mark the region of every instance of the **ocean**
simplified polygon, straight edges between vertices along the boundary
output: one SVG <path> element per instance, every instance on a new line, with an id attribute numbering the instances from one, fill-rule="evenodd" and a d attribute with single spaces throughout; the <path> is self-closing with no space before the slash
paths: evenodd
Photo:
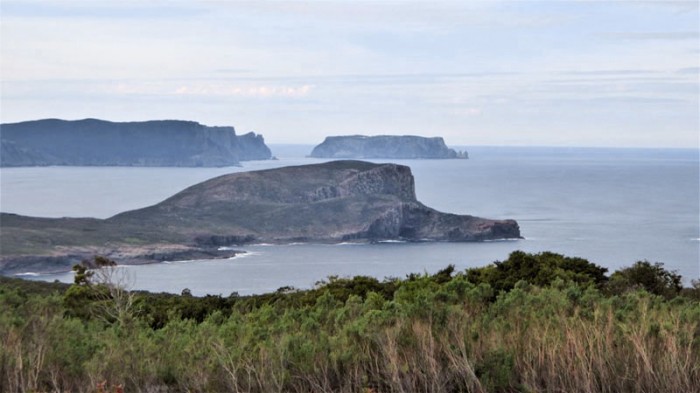
<path id="1" fill-rule="evenodd" d="M 426 205 L 442 211 L 497 219 L 512 218 L 519 222 L 524 239 L 477 243 L 400 243 L 318 245 L 314 244 L 258 245 L 238 247 L 247 253 L 229 260 L 170 262 L 121 268 L 132 289 L 179 293 L 187 287 L 194 295 L 238 293 L 242 295 L 275 291 L 281 287 L 309 288 L 330 276 L 403 277 L 410 273 L 433 273 L 453 263 L 458 269 L 485 265 L 505 258 L 514 250 L 533 252 L 549 251 L 585 258 L 612 271 L 642 260 L 661 262 L 682 275 L 686 284 L 700 276 L 700 166 L 698 149 L 610 149 L 588 148 L 482 147 L 456 146 L 469 152 L 470 160 L 390 160 L 411 167 L 415 180 L 418 199 Z M 6 168 L 0 169 L 0 211 L 37 216 L 108 217 L 117 213 L 154 204 L 193 184 L 226 173 L 323 162 L 318 159 L 305 158 L 313 146 L 270 145 L 278 160 L 245 162 L 242 167 L 217 168 L 52 167 Z M 39 275 L 27 272 L 22 276 L 30 279 L 71 282 L 72 274 Z"/>

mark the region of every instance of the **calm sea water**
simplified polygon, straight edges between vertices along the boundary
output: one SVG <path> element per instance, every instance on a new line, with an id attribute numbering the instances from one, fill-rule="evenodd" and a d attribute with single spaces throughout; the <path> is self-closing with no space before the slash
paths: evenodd
<path id="1" fill-rule="evenodd" d="M 700 167 L 696 150 L 604 149 L 460 147 L 469 151 L 471 160 L 400 160 L 396 162 L 410 166 L 416 179 L 416 191 L 420 201 L 438 210 L 494 218 L 514 218 L 519 222 L 524 240 L 474 243 L 400 243 L 320 245 L 302 244 L 279 246 L 260 245 L 243 247 L 248 253 L 230 260 L 191 261 L 124 267 L 133 288 L 178 293 L 187 287 L 195 294 L 246 294 L 273 291 L 282 286 L 307 288 L 330 275 L 349 276 L 401 277 L 412 272 L 434 272 L 452 263 L 461 269 L 504 259 L 514 250 L 551 251 L 585 258 L 614 270 L 644 259 L 661 262 L 683 275 L 686 281 L 700 276 Z M 0 171 L 0 207 L 1 211 L 40 216 L 81 216 L 108 217 L 119 212 L 156 203 L 192 184 L 226 173 L 319 162 L 323 160 L 304 158 L 312 146 L 273 146 L 273 153 L 279 157 L 278 161 L 248 162 L 237 168 L 89 168 L 81 167 L 5 168 Z M 31 279 L 72 281 L 71 274 L 26 276 Z"/>

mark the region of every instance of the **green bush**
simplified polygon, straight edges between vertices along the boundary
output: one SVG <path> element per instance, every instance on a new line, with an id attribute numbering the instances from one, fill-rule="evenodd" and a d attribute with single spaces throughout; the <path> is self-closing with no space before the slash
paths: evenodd
<path id="1" fill-rule="evenodd" d="M 468 269 L 466 273 L 469 281 L 475 284 L 487 283 L 497 291 L 508 291 L 514 288 L 517 282 L 524 281 L 537 286 L 549 286 L 557 279 L 575 283 L 584 286 L 594 285 L 601 288 L 607 281 L 606 273 L 607 269 L 596 265 L 584 259 L 568 257 L 555 253 L 547 252 L 532 254 L 521 251 L 513 251 L 508 259 L 485 267 Z"/>
<path id="2" fill-rule="evenodd" d="M 452 265 L 434 274 L 413 274 L 402 280 L 392 279 L 381 281 L 369 277 L 331 278 L 308 291 L 281 291 L 257 296 L 202 297 L 136 292 L 130 318 L 110 319 L 94 317 L 118 298 L 93 295 L 101 286 L 75 284 L 68 290 L 50 291 L 39 284 L 4 278 L 0 287 L 0 391 L 93 391 L 103 381 L 110 391 L 121 384 L 126 391 L 182 392 L 187 391 L 305 392 L 316 391 L 361 392 L 375 391 L 486 392 L 544 391 L 589 392 L 620 391 L 700 391 L 700 302 L 687 294 L 671 298 L 679 281 L 658 265 L 639 264 L 622 271 L 605 285 L 604 270 L 584 260 L 550 253 L 532 254 L 514 253 L 505 262 L 457 273 Z M 621 290 L 614 294 L 610 287 L 622 283 Z"/>
<path id="3" fill-rule="evenodd" d="M 632 290 L 643 289 L 650 293 L 661 296 L 669 299 L 679 295 L 682 289 L 682 277 L 674 271 L 669 271 L 664 268 L 662 263 L 653 263 L 645 260 L 639 261 L 630 267 L 624 268 L 613 273 L 608 284 L 608 290 L 614 294 L 620 294 Z"/>

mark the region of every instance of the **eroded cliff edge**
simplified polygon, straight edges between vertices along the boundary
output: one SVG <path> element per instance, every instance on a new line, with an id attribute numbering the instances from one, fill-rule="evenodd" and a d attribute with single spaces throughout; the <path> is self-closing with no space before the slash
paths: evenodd
<path id="1" fill-rule="evenodd" d="M 193 121 L 167 120 L 136 122 L 112 122 L 95 119 L 71 121 L 56 119 L 46 119 L 14 123 L 0 124 L 0 166 L 37 166 L 60 165 L 85 166 L 150 166 L 215 167 L 238 165 L 240 161 L 271 159 L 271 153 L 262 136 L 251 133 L 237 136 L 234 127 L 209 127 Z"/>
<path id="2" fill-rule="evenodd" d="M 216 252 L 218 247 L 260 242 L 322 242 L 396 240 L 421 241 L 474 241 L 520 238 L 519 226 L 515 220 L 495 220 L 437 212 L 416 200 L 414 180 L 409 167 L 395 164 L 376 164 L 359 161 L 334 161 L 327 163 L 231 174 L 217 177 L 190 187 L 154 206 L 122 213 L 105 220 L 81 218 L 47 219 L 4 214 L 0 218 L 0 273 L 8 274 L 16 271 L 24 264 L 31 262 L 33 271 L 65 269 L 85 256 L 97 254 L 108 256 L 120 263 L 140 263 L 167 259 L 170 254 L 184 255 Z"/>

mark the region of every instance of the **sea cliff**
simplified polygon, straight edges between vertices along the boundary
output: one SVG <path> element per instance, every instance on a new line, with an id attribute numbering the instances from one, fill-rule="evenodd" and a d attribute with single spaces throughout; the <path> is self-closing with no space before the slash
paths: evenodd
<path id="1" fill-rule="evenodd" d="M 439 137 L 430 138 L 417 136 L 370 136 L 355 135 L 351 136 L 339 136 L 327 137 L 324 142 L 314 148 L 310 157 L 320 158 L 369 159 L 377 158 L 400 159 L 443 159 L 468 158 L 467 152 L 458 152 L 446 146 L 443 138 Z"/>
<path id="2" fill-rule="evenodd" d="M 253 133 L 237 136 L 234 127 L 210 127 L 191 121 L 168 120 L 137 122 L 112 122 L 94 119 L 71 121 L 55 119 L 45 119 L 16 123 L 7 123 L 0 125 L 0 166 L 37 166 L 60 165 L 85 166 L 155 166 L 214 167 L 238 165 L 241 160 L 271 159 L 271 153 L 262 136 Z"/>

